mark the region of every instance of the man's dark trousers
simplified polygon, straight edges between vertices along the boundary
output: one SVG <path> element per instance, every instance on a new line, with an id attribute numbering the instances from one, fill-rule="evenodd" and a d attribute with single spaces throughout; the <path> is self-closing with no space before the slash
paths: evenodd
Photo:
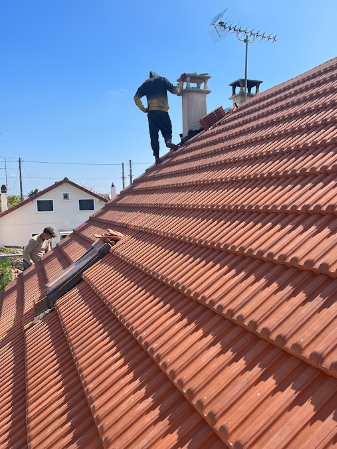
<path id="1" fill-rule="evenodd" d="M 170 118 L 168 112 L 157 110 L 152 110 L 148 112 L 149 132 L 151 141 L 151 145 L 154 155 L 157 159 L 159 156 L 159 138 L 158 134 L 160 130 L 165 141 L 171 140 L 172 136 L 172 126 Z"/>

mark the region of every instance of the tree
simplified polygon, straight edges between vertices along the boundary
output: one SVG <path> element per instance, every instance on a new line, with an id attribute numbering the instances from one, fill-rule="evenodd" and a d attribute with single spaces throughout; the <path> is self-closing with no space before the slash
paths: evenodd
<path id="1" fill-rule="evenodd" d="M 7 201 L 8 205 L 8 209 L 20 203 L 21 201 L 21 199 L 19 195 L 8 195 Z"/>
<path id="2" fill-rule="evenodd" d="M 7 258 L 0 258 L 0 291 L 4 290 L 4 289 L 13 279 L 13 275 L 11 269 L 11 261 Z"/>
<path id="3" fill-rule="evenodd" d="M 32 190 L 28 193 L 28 197 L 31 197 L 38 193 L 39 189 L 38 188 L 34 188 L 36 189 Z"/>
<path id="4" fill-rule="evenodd" d="M 14 206 L 20 203 L 21 201 L 21 199 L 19 195 L 8 195 L 7 200 L 7 205 L 8 209 L 9 209 Z M 1 205 L 1 200 L 0 203 Z"/>

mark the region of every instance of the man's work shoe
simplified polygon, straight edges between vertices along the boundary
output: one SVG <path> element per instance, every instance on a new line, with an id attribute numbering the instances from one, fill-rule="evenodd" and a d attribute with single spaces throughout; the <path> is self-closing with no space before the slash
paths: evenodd
<path id="1" fill-rule="evenodd" d="M 165 143 L 167 147 L 174 151 L 177 151 L 178 149 L 178 145 L 172 143 L 171 140 L 166 140 Z"/>
<path id="2" fill-rule="evenodd" d="M 161 159 L 158 157 L 156 157 L 155 160 L 155 164 L 157 165 L 161 163 Z"/>

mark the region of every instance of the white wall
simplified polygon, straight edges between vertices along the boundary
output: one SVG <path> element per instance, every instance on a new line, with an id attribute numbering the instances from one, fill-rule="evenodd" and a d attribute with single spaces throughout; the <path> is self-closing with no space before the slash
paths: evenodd
<path id="1" fill-rule="evenodd" d="M 53 247 L 60 239 L 59 230 L 72 230 L 84 222 L 96 211 L 100 209 L 105 205 L 104 201 L 98 199 L 67 183 L 64 183 L 34 200 L 0 218 L 0 246 L 23 246 L 27 245 L 32 233 L 42 233 L 44 228 L 48 226 L 53 227 L 57 235 L 53 240 Z M 54 212 L 37 212 L 37 200 L 42 199 L 54 199 Z M 95 211 L 79 211 L 79 199 L 94 199 Z M 67 191 L 70 195 L 70 201 L 62 201 L 62 193 Z"/>

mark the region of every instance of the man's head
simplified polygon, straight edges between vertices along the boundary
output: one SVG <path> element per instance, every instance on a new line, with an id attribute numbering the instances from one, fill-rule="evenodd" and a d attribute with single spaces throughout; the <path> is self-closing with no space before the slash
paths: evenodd
<path id="1" fill-rule="evenodd" d="M 160 76 L 156 73 L 152 71 L 150 71 L 149 79 L 150 78 L 158 77 Z"/>
<path id="2" fill-rule="evenodd" d="M 42 235 L 41 233 L 41 238 L 45 240 L 48 240 L 52 238 L 56 237 L 56 234 L 53 228 L 51 227 L 48 227 L 44 228 Z"/>

